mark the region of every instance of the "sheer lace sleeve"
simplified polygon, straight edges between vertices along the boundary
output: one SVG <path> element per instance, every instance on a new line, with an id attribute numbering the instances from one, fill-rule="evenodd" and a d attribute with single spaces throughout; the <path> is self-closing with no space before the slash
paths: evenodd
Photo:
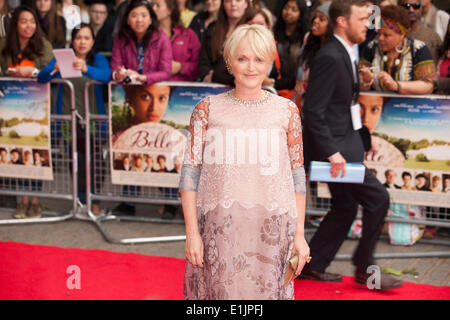
<path id="1" fill-rule="evenodd" d="M 191 116 L 188 136 L 182 169 L 181 172 L 179 190 L 188 190 L 197 191 L 200 176 L 202 161 L 202 157 L 207 126 L 208 125 L 209 105 L 209 98 L 205 98 L 197 104 Z"/>
<path id="2" fill-rule="evenodd" d="M 289 114 L 289 120 L 287 134 L 287 141 L 289 152 L 290 162 L 294 180 L 295 191 L 299 193 L 306 193 L 306 183 L 304 167 L 303 163 L 304 159 L 303 154 L 302 131 L 300 116 L 299 111 L 297 107 L 293 102 L 289 102 L 288 110 Z"/>

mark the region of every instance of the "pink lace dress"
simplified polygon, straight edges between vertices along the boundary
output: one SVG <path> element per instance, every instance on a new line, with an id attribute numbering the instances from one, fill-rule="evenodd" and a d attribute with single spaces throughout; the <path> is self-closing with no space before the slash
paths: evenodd
<path id="1" fill-rule="evenodd" d="M 197 213 L 199 228 L 204 244 L 204 268 L 195 267 L 186 259 L 184 291 L 185 299 L 257 299 L 294 299 L 293 282 L 283 288 L 286 265 L 291 255 L 297 220 L 295 192 L 306 192 L 303 164 L 302 133 L 299 113 L 295 104 L 285 98 L 266 92 L 262 99 L 255 101 L 243 101 L 234 97 L 233 91 L 205 98 L 197 104 L 191 117 L 190 132 L 180 179 L 180 190 L 197 190 Z"/>

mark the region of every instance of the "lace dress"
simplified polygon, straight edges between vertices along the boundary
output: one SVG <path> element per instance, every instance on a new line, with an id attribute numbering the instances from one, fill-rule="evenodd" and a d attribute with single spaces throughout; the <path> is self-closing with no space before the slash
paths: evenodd
<path id="1" fill-rule="evenodd" d="M 197 213 L 199 228 L 204 244 L 204 268 L 195 267 L 186 259 L 184 291 L 185 299 L 294 299 L 293 281 L 287 287 L 283 287 L 286 265 L 291 255 L 297 220 L 295 192 L 305 193 L 305 175 L 303 167 L 302 133 L 298 108 L 289 100 L 267 92 L 261 100 L 251 101 L 238 100 L 231 91 L 206 98 L 197 104 L 191 117 L 188 141 L 180 179 L 180 190 L 197 190 Z"/>

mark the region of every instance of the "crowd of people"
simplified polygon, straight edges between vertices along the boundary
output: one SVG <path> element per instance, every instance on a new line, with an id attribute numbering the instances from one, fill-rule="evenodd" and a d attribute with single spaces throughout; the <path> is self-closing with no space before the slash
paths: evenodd
<path id="1" fill-rule="evenodd" d="M 309 74 L 315 55 L 333 34 L 329 17 L 330 1 L 285 0 L 276 2 L 253 0 L 215 0 L 197 1 L 194 6 L 191 1 L 161 0 L 89 1 L 26 0 L 22 1 L 0 1 L 0 70 L 2 76 L 36 78 L 43 83 L 61 77 L 52 49 L 68 47 L 73 48 L 76 58 L 73 66 L 82 72 L 82 78 L 71 79 L 75 86 L 77 111 L 84 115 L 83 87 L 88 80 L 96 80 L 107 84 L 110 80 L 129 81 L 149 85 L 162 81 L 195 81 L 219 83 L 234 86 L 235 80 L 222 55 L 224 43 L 236 27 L 243 24 L 260 24 L 272 31 L 276 42 L 275 59 L 262 85 L 272 87 L 282 96 L 292 100 L 302 109 L 302 98 L 307 91 Z M 369 28 L 366 41 L 359 45 L 359 57 L 358 68 L 362 90 L 388 91 L 403 94 L 448 94 L 450 89 L 450 53 L 449 14 L 437 8 L 430 1 L 410 0 L 386 1 L 372 1 L 382 10 L 379 28 Z M 55 112 L 61 114 L 70 111 L 68 89 L 61 86 L 52 89 Z M 102 86 L 97 84 L 90 97 L 95 113 L 106 114 Z"/>

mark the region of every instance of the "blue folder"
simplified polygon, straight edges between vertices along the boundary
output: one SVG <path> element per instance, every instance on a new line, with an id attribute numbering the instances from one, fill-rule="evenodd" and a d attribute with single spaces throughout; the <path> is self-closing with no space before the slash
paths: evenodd
<path id="1" fill-rule="evenodd" d="M 310 165 L 309 180 L 312 181 L 328 182 L 345 183 L 363 183 L 364 179 L 365 171 L 365 166 L 361 163 L 346 163 L 346 173 L 344 177 L 341 177 L 342 171 L 339 173 L 338 177 L 334 178 L 331 175 L 331 163 L 327 162 L 316 161 L 312 161 Z"/>

